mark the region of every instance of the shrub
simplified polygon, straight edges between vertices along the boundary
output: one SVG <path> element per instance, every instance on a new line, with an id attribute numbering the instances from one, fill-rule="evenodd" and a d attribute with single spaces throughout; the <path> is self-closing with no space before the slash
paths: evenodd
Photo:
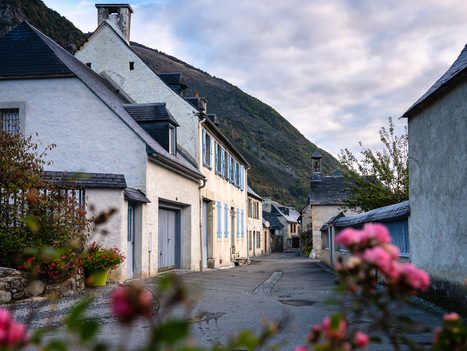
<path id="1" fill-rule="evenodd" d="M 105 248 L 101 245 L 96 244 L 94 241 L 90 246 L 86 248 L 82 256 L 82 266 L 86 271 L 103 270 L 113 270 L 119 265 L 124 262 L 125 258 L 120 252 L 119 248 Z"/>

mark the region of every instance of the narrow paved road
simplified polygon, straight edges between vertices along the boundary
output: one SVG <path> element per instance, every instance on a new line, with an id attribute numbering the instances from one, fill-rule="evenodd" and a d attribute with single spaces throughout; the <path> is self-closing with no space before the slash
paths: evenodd
<path id="1" fill-rule="evenodd" d="M 266 255 L 252 258 L 251 264 L 227 269 L 219 269 L 202 272 L 189 272 L 180 276 L 185 285 L 189 287 L 191 294 L 198 302 L 190 312 L 192 319 L 192 336 L 197 345 L 209 347 L 216 343 L 223 343 L 231 336 L 237 334 L 239 330 L 246 329 L 259 333 L 261 329 L 261 320 L 266 319 L 270 321 L 288 320 L 287 326 L 271 341 L 279 345 L 278 350 L 292 350 L 297 344 L 302 344 L 312 325 L 321 322 L 324 317 L 335 312 L 337 307 L 325 303 L 332 296 L 335 285 L 335 276 L 316 261 L 301 257 L 297 252 L 286 252 Z M 123 333 L 118 324 L 109 314 L 108 295 L 114 285 L 110 284 L 103 288 L 94 289 L 97 298 L 89 312 L 89 316 L 97 318 L 103 325 L 101 338 L 116 345 L 125 344 L 132 349 L 144 345 L 148 328 L 147 322 L 141 321 L 135 324 L 131 330 Z M 34 328 L 48 323 L 59 325 L 69 309 L 76 301 L 76 297 L 69 297 L 56 303 L 38 304 L 22 304 L 16 306 L 15 313 L 20 321 L 27 322 Z M 432 327 L 440 324 L 440 318 L 422 309 L 409 305 L 403 305 L 398 307 L 405 314 Z M 411 330 L 406 333 L 417 340 L 427 344 L 431 338 L 431 333 L 423 333 L 419 330 Z M 392 350 L 386 342 L 381 345 L 372 345 L 368 350 Z M 354 321 L 353 325 L 367 325 L 372 321 Z"/>

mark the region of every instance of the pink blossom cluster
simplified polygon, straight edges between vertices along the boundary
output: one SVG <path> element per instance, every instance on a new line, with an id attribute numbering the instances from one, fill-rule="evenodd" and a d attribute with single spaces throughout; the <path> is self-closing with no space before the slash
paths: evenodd
<path id="1" fill-rule="evenodd" d="M 347 324 L 345 318 L 341 315 L 338 314 L 331 317 L 327 316 L 324 318 L 321 325 L 317 324 L 313 325 L 312 329 L 308 336 L 308 344 L 318 346 L 320 350 L 346 350 L 365 349 L 369 346 L 370 336 L 357 329 L 352 335 L 347 335 Z M 309 349 L 305 346 L 297 346 L 293 351 L 306 351 Z"/>
<path id="2" fill-rule="evenodd" d="M 132 321 L 139 317 L 143 317 L 148 319 L 151 318 L 154 313 L 154 298 L 151 292 L 142 285 L 134 283 L 134 284 L 116 286 L 112 293 L 112 299 L 111 306 L 114 314 L 121 322 L 125 322 L 127 323 Z"/>
<path id="3" fill-rule="evenodd" d="M 462 320 L 458 314 L 454 312 L 450 312 L 452 313 L 445 314 L 443 318 L 443 323 L 442 327 L 439 327 L 434 330 L 432 344 L 436 350 L 464 351 L 467 350 L 467 326 Z"/>
<path id="4" fill-rule="evenodd" d="M 410 263 L 402 263 L 398 262 L 400 252 L 396 246 L 390 244 L 392 240 L 388 230 L 383 224 L 366 224 L 362 230 L 356 230 L 352 228 L 347 228 L 336 236 L 336 242 L 353 252 L 355 256 L 349 259 L 343 266 L 338 266 L 339 270 L 364 270 L 368 272 L 368 268 L 377 268 L 383 275 L 390 289 L 394 290 L 396 287 L 400 290 L 407 291 L 414 293 L 419 290 L 426 291 L 430 285 L 430 280 L 429 276 L 425 271 L 418 269 Z"/>
<path id="5" fill-rule="evenodd" d="M 17 323 L 11 316 L 8 310 L 2 309 L 0 307 L 0 349 L 7 348 L 7 349 L 16 350 L 21 348 L 25 346 L 29 341 L 29 337 L 27 333 L 25 325 Z"/>

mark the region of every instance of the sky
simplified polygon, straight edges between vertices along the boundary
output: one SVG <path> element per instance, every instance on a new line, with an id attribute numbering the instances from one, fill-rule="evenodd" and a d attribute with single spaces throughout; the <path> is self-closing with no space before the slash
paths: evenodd
<path id="1" fill-rule="evenodd" d="M 133 10 L 131 21 L 130 40 L 172 55 L 212 75 L 226 80 L 275 109 L 312 142 L 337 157 L 341 149 L 347 148 L 357 155 L 361 152 L 360 141 L 366 147 L 377 150 L 382 148 L 378 133 L 381 127 L 388 126 L 388 117 L 393 117 L 397 134 L 401 134 L 408 121 L 398 118 L 441 77 L 455 60 L 467 42 L 467 0 L 313 0 L 135 0 L 129 3 Z M 44 0 L 45 4 L 71 21 L 83 32 L 93 32 L 97 26 L 97 10 L 94 2 L 66 0 Z M 118 1 L 102 0 L 96 3 L 118 3 Z"/>

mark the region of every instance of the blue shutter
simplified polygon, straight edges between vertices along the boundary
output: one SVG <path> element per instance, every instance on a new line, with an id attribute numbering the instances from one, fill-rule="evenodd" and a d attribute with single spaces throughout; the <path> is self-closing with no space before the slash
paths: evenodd
<path id="1" fill-rule="evenodd" d="M 228 181 L 231 179 L 231 155 L 227 153 L 227 177 L 226 177 Z"/>
<path id="2" fill-rule="evenodd" d="M 237 207 L 236 216 L 237 221 L 236 229 L 237 239 L 239 236 L 239 219 L 240 221 L 239 214 L 239 210 Z"/>
<path id="3" fill-rule="evenodd" d="M 203 165 L 207 164 L 206 163 L 206 132 L 203 128 L 202 133 L 202 147 Z"/>
<path id="4" fill-rule="evenodd" d="M 212 167 L 210 166 L 212 166 L 211 160 L 212 162 L 212 137 L 209 135 L 207 135 L 208 139 L 207 142 L 208 140 L 207 149 L 208 147 L 207 154 L 207 158 L 208 156 L 207 162 L 208 166 Z"/>
<path id="5" fill-rule="evenodd" d="M 225 204 L 225 237 L 228 237 L 228 232 L 229 234 L 228 227 L 228 206 L 229 205 Z"/>
<path id="6" fill-rule="evenodd" d="M 236 184 L 237 182 L 237 172 L 236 161 L 234 158 L 233 163 L 233 177 L 232 182 L 234 185 L 238 185 Z"/>
<path id="7" fill-rule="evenodd" d="M 218 200 L 217 205 L 217 226 L 218 228 L 217 233 L 217 237 L 220 238 L 221 236 L 221 204 Z"/>
<path id="8" fill-rule="evenodd" d="M 214 166 L 215 172 L 215 174 L 217 174 L 219 170 L 218 169 L 218 158 L 219 156 L 217 150 L 217 141 L 215 141 L 214 146 L 215 161 L 213 162 L 215 162 Z"/>
<path id="9" fill-rule="evenodd" d="M 240 165 L 240 188 L 243 192 L 244 188 L 244 166 L 242 165 Z"/>
<path id="10" fill-rule="evenodd" d="M 244 235 L 244 212 L 245 211 L 241 210 L 241 236 L 243 239 Z"/>
<path id="11" fill-rule="evenodd" d="M 225 154 L 224 149 L 221 145 L 221 167 L 220 171 L 221 177 L 225 177 Z"/>

